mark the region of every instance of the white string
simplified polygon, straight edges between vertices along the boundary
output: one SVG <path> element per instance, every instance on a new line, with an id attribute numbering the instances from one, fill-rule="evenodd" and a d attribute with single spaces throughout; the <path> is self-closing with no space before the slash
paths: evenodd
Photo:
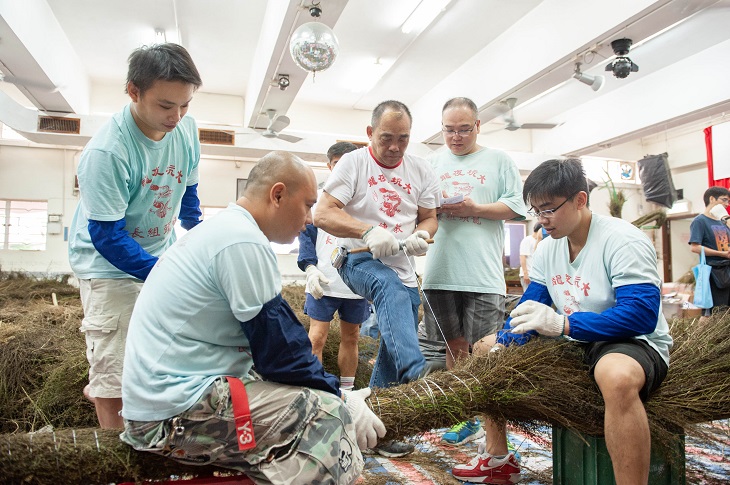
<path id="1" fill-rule="evenodd" d="M 409 265 L 414 273 L 418 288 L 423 296 L 424 300 L 428 306 L 428 308 L 444 341 L 447 350 L 451 356 L 453 361 L 456 361 L 455 357 L 448 344 L 441 326 L 437 319 L 435 314 L 429 301 L 419 281 L 418 274 L 415 269 L 414 265 L 410 262 L 410 257 L 403 241 L 401 245 Z"/>

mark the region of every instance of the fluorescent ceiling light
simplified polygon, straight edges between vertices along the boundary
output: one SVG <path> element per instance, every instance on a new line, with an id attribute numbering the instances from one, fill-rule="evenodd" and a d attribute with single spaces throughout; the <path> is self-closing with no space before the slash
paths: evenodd
<path id="1" fill-rule="evenodd" d="M 357 68 L 352 71 L 355 75 L 347 82 L 351 92 L 358 93 L 365 93 L 370 91 L 380 80 L 392 66 L 393 62 L 389 60 L 382 60 L 378 57 L 374 62 L 371 60 L 366 60 L 357 64 Z"/>
<path id="2" fill-rule="evenodd" d="M 413 11 L 403 24 L 401 28 L 402 33 L 407 34 L 413 32 L 419 33 L 427 28 L 439 14 L 450 2 L 450 0 L 422 0 Z"/>

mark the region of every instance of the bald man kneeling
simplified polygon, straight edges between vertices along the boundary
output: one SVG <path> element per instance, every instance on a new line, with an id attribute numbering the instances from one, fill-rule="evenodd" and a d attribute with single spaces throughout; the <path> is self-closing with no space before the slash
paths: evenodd
<path id="1" fill-rule="evenodd" d="M 125 354 L 122 393 L 125 429 L 120 438 L 136 449 L 161 454 L 187 464 L 212 464 L 244 472 L 258 483 L 289 483 L 294 476 L 299 483 L 354 483 L 364 464 L 359 448 L 374 447 L 386 428 L 364 402 L 371 390 L 367 389 L 341 394 L 336 377 L 325 372 L 312 350 L 307 333 L 283 298 L 277 259 L 269 243 L 290 244 L 311 220 L 311 208 L 317 199 L 317 184 L 313 172 L 301 159 L 287 152 L 272 152 L 261 159 L 250 172 L 243 196 L 220 213 L 191 230 L 167 251 L 151 272 L 141 292 L 132 315 Z M 250 372 L 253 366 L 263 381 Z"/>

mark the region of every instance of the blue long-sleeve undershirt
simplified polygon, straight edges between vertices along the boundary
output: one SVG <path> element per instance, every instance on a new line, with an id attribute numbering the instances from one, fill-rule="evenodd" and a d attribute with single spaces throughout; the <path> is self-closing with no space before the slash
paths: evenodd
<path id="1" fill-rule="evenodd" d="M 657 286 L 647 283 L 620 286 L 615 289 L 616 305 L 600 313 L 586 312 L 576 312 L 569 316 L 570 329 L 569 336 L 577 340 L 586 341 L 615 341 L 652 333 L 656 328 L 659 312 L 661 297 L 660 290 Z M 520 302 L 530 299 L 549 305 L 553 304 L 546 287 L 532 282 Z M 513 334 L 501 329 L 498 336 L 498 342 L 506 345 L 513 343 L 519 345 L 526 343 L 530 337 L 525 339 L 523 335 Z M 511 317 L 505 324 L 504 329 L 509 330 L 511 321 Z M 529 290 L 536 285 L 534 293 Z M 548 301 L 543 301 L 546 296 Z"/>
<path id="2" fill-rule="evenodd" d="M 198 225 L 201 221 L 202 212 L 200 208 L 200 201 L 197 192 L 198 183 L 187 187 L 182 199 L 179 215 L 181 225 L 184 229 L 189 230 Z"/>
<path id="3" fill-rule="evenodd" d="M 318 258 L 316 252 L 316 244 L 318 233 L 318 229 L 312 224 L 307 224 L 305 230 L 299 234 L 299 252 L 297 260 L 298 267 L 304 272 L 309 265 L 318 265 Z"/>
<path id="4" fill-rule="evenodd" d="M 241 326 L 249 341 L 256 371 L 267 380 L 292 385 L 302 386 L 329 392 L 340 396 L 338 379 L 325 371 L 321 363 L 313 353 L 308 335 L 286 301 L 279 294 L 264 305 L 261 311 L 251 321 L 241 322 Z"/>
<path id="5" fill-rule="evenodd" d="M 92 243 L 97 251 L 115 267 L 141 280 L 145 280 L 158 258 L 145 251 L 128 233 L 125 229 L 127 221 L 123 218 L 117 221 L 106 221 L 88 220 L 88 229 Z M 182 199 L 179 217 L 183 228 L 190 230 L 200 222 L 201 211 L 197 190 L 198 183 L 187 187 Z"/>
<path id="6" fill-rule="evenodd" d="M 104 221 L 88 220 L 88 228 L 92 243 L 97 251 L 115 267 L 141 280 L 145 280 L 158 258 L 148 253 L 133 239 L 125 229 L 127 221 L 123 218 L 117 221 Z"/>

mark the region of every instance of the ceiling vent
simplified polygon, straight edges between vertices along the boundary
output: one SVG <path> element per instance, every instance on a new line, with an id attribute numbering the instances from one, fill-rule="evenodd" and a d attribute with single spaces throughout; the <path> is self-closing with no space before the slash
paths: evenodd
<path id="1" fill-rule="evenodd" d="M 80 119 L 64 117 L 44 116 L 38 116 L 38 131 L 41 132 L 59 133 L 66 134 L 80 134 Z"/>
<path id="2" fill-rule="evenodd" d="M 199 139 L 200 143 L 207 144 L 234 146 L 235 142 L 235 132 L 231 131 L 211 129 L 207 129 L 199 128 Z"/>

